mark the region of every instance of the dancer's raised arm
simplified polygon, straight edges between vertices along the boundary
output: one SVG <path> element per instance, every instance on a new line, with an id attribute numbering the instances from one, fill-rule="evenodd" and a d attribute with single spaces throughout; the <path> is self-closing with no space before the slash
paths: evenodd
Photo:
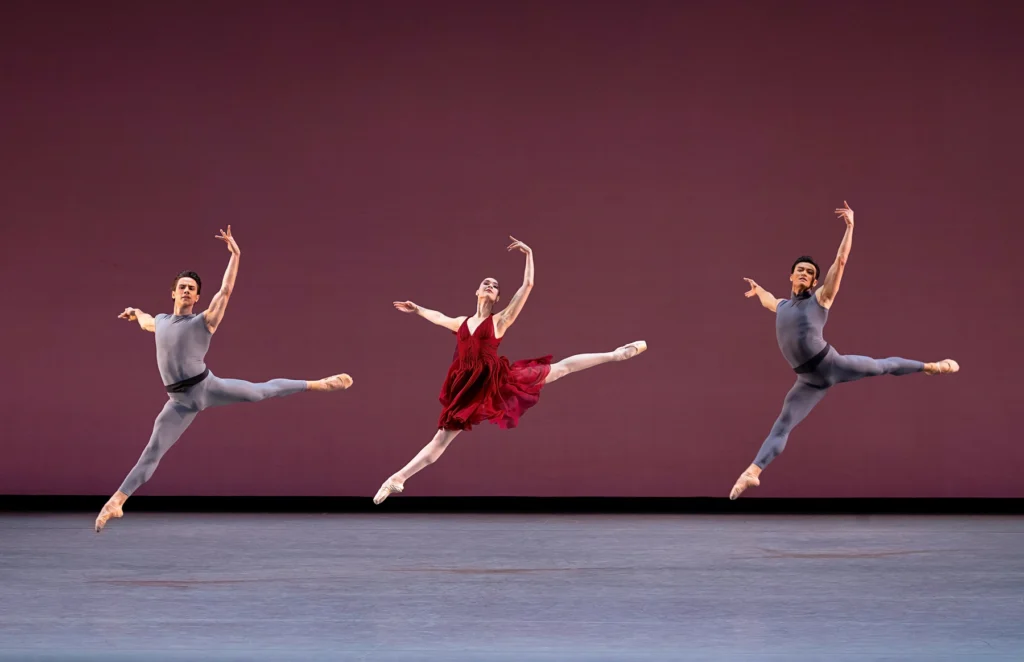
<path id="1" fill-rule="evenodd" d="M 761 302 L 762 306 L 776 313 L 776 311 L 779 300 L 766 290 L 760 286 L 753 280 L 748 278 L 743 278 L 752 288 L 744 294 L 748 299 L 756 295 Z"/>
<path id="2" fill-rule="evenodd" d="M 392 304 L 400 311 L 406 313 L 415 313 L 434 324 L 444 327 L 456 333 L 466 317 L 451 318 L 437 311 L 422 307 L 410 301 L 399 302 L 397 301 Z"/>
<path id="3" fill-rule="evenodd" d="M 508 305 L 497 317 L 497 328 L 499 335 L 504 335 L 505 330 L 513 324 L 526 301 L 534 284 L 534 261 L 532 249 L 522 242 L 510 236 L 513 242 L 508 248 L 509 252 L 517 249 L 526 255 L 526 262 L 523 283 L 514 295 Z"/>
<path id="4" fill-rule="evenodd" d="M 155 325 L 154 318 L 150 315 L 136 308 L 130 307 L 124 310 L 117 318 L 132 321 L 137 321 L 142 329 L 146 331 L 155 332 Z"/>
<path id="5" fill-rule="evenodd" d="M 222 320 L 237 276 L 240 254 L 240 249 L 231 234 L 231 226 L 227 225 L 227 231 L 221 230 L 217 238 L 225 242 L 231 254 L 228 267 L 225 272 L 220 290 L 214 296 L 208 309 L 204 311 L 205 323 L 210 332 L 214 333 Z"/>
<path id="6" fill-rule="evenodd" d="M 835 209 L 835 213 L 846 222 L 846 230 L 835 259 L 826 275 L 822 286 L 816 293 L 819 303 L 826 308 L 830 307 L 838 291 L 848 257 L 851 249 L 854 224 L 854 211 L 848 207 L 848 203 L 844 200 L 844 208 Z"/>

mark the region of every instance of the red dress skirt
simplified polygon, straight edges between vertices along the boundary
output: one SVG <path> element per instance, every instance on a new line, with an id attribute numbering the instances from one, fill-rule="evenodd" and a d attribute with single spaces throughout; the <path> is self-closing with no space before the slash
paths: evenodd
<path id="1" fill-rule="evenodd" d="M 552 356 L 519 361 L 510 364 L 507 358 L 498 354 L 501 339 L 495 337 L 493 316 L 488 316 L 471 335 L 466 320 L 456 332 L 457 350 L 438 398 L 443 407 L 437 428 L 448 430 L 469 430 L 474 425 L 486 420 L 506 429 L 515 427 L 523 413 L 539 401 L 540 392 L 549 373 Z"/>

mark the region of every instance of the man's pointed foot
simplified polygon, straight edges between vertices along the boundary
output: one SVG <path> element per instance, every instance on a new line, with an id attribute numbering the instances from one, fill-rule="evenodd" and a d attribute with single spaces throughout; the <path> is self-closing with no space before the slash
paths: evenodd
<path id="1" fill-rule="evenodd" d="M 122 507 L 128 496 L 119 491 L 111 497 L 101 510 L 95 521 L 94 528 L 97 533 L 101 532 L 107 523 L 111 518 L 119 518 L 123 517 L 123 509 Z"/>
<path id="2" fill-rule="evenodd" d="M 342 373 L 343 374 L 334 375 L 311 383 L 312 390 L 324 392 L 330 392 L 342 390 L 346 390 L 352 386 L 354 380 L 348 374 Z"/>
<path id="3" fill-rule="evenodd" d="M 925 364 L 925 372 L 930 375 L 939 374 L 950 374 L 958 372 L 960 368 L 959 364 L 954 360 L 950 359 L 945 359 L 938 362 Z"/>
<path id="4" fill-rule="evenodd" d="M 756 487 L 760 485 L 759 476 L 760 470 L 753 471 L 752 468 L 743 472 L 736 482 L 729 495 L 729 500 L 736 500 L 744 491 L 750 487 Z"/>

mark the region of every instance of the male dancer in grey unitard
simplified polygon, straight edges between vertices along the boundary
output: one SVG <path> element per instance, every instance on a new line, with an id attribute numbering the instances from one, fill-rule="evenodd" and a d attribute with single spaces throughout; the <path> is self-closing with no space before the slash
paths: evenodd
<path id="1" fill-rule="evenodd" d="M 261 384 L 232 379 L 222 379 L 212 374 L 204 361 L 212 337 L 222 320 L 233 289 L 238 269 L 240 250 L 232 235 L 230 224 L 226 232 L 222 230 L 217 237 L 226 243 L 231 255 L 221 286 L 206 310 L 198 314 L 192 313 L 201 293 L 201 280 L 195 272 L 182 272 L 175 277 L 172 289 L 174 313 L 151 316 L 136 308 L 126 308 L 119 318 L 137 322 L 142 329 L 155 333 L 158 368 L 170 398 L 156 419 L 151 437 L 136 465 L 129 473 L 120 488 L 105 504 L 95 522 L 95 530 L 99 533 L 111 517 L 123 517 L 122 506 L 128 497 L 152 476 L 161 458 L 178 439 L 200 411 L 207 408 L 241 402 L 252 402 L 309 391 L 333 391 L 347 389 L 354 382 L 348 374 L 340 374 L 314 381 L 275 379 Z"/>
<path id="2" fill-rule="evenodd" d="M 851 247 L 855 213 L 844 200 L 844 208 L 834 210 L 846 222 L 846 230 L 836 258 L 825 277 L 822 287 L 812 292 L 818 281 L 820 271 L 816 263 L 808 256 L 799 257 L 791 269 L 792 292 L 790 299 L 777 299 L 749 278 L 745 279 L 751 288 L 744 296 L 757 296 L 764 307 L 776 313 L 777 340 L 782 354 L 797 374 L 796 382 L 785 398 L 782 411 L 750 467 L 742 473 L 730 492 L 730 499 L 737 499 L 746 488 L 759 485 L 759 477 L 763 469 L 782 452 L 792 429 L 803 420 L 825 395 L 828 389 L 837 384 L 885 374 L 900 376 L 918 372 L 929 374 L 956 373 L 960 366 L 950 358 L 929 364 L 896 357 L 882 359 L 840 354 L 823 339 L 823 331 L 829 310 L 836 296 Z"/>

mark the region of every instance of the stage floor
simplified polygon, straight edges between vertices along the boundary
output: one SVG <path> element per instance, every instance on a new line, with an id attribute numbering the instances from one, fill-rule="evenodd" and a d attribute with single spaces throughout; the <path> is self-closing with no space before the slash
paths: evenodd
<path id="1" fill-rule="evenodd" d="M 97 536 L 91 529 L 93 514 L 0 514 L 0 660 L 146 660 L 345 660 L 544 661 L 753 660 L 1021 660 L 1024 655 L 1024 517 L 459 515 L 388 514 L 385 503 L 378 515 L 212 515 L 128 513 Z"/>

